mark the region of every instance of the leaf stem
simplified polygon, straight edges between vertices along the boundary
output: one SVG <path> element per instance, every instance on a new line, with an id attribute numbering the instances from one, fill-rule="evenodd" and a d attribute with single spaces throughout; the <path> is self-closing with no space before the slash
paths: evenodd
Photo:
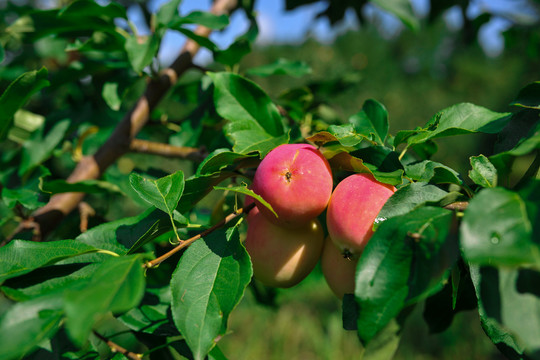
<path id="1" fill-rule="evenodd" d="M 409 147 L 409 145 L 406 145 L 400 154 L 398 158 L 398 159 L 400 162 L 406 153 Z"/>
<path id="2" fill-rule="evenodd" d="M 109 339 L 97 332 L 97 331 L 93 330 L 93 334 L 97 337 L 102 341 L 106 343 L 113 352 L 118 352 L 122 354 L 128 358 L 134 360 L 141 360 L 142 358 L 142 354 L 140 354 L 134 353 L 130 351 L 115 343 Z"/>
<path id="3" fill-rule="evenodd" d="M 217 223 L 211 227 L 192 237 L 186 240 L 179 242 L 181 243 L 168 252 L 157 258 L 151 261 L 146 262 L 143 266 L 148 269 L 154 267 L 158 265 L 169 258 L 176 253 L 190 245 L 197 240 L 209 234 L 228 223 L 232 220 L 241 215 L 249 213 L 255 206 L 255 203 L 252 203 L 247 206 L 239 209 L 233 212 Z"/>

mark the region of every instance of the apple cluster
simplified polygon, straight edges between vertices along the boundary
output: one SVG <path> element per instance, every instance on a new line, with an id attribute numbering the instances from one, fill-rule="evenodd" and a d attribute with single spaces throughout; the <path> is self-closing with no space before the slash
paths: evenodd
<path id="1" fill-rule="evenodd" d="M 332 170 L 328 162 L 318 149 L 308 144 L 285 144 L 277 147 L 267 154 L 256 170 L 251 189 L 272 206 L 274 212 L 252 197 L 246 198 L 246 204 L 255 201 L 256 205 L 247 216 L 248 227 L 245 246 L 252 259 L 254 277 L 267 286 L 287 288 L 298 284 L 312 271 L 320 259 L 324 276 L 333 292 L 340 298 L 346 293 L 354 293 L 354 279 L 358 257 L 372 234 L 373 224 L 381 208 L 395 190 L 392 186 L 378 182 L 369 174 L 353 174 L 338 183 L 334 190 Z M 326 210 L 327 237 L 318 218 Z"/>

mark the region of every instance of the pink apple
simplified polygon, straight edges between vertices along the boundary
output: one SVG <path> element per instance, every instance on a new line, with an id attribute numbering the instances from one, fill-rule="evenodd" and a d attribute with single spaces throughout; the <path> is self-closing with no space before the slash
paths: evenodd
<path id="1" fill-rule="evenodd" d="M 343 180 L 338 184 L 333 192 L 328 206 L 327 215 L 327 223 L 328 231 L 332 239 L 338 246 L 344 255 L 355 257 L 360 253 L 373 233 L 372 228 L 375 220 L 381 209 L 388 199 L 396 190 L 393 186 L 379 182 L 371 175 L 362 173 L 349 176 Z"/>
<path id="2" fill-rule="evenodd" d="M 303 226 L 323 212 L 329 201 L 333 186 L 332 173 L 328 162 L 316 147 L 306 144 L 285 144 L 277 147 L 267 154 L 258 167 L 255 174 L 252 186 L 253 191 L 271 204 L 277 214 L 278 218 L 269 210 L 256 201 L 259 209 L 266 217 L 277 224 L 290 227 Z"/>
<path id="3" fill-rule="evenodd" d="M 342 255 L 340 250 L 328 236 L 325 240 L 321 258 L 321 269 L 327 283 L 330 288 L 339 299 L 343 298 L 344 294 L 354 293 L 355 287 L 355 276 L 358 259 L 354 259 L 346 258 Z"/>
<path id="4" fill-rule="evenodd" d="M 296 285 L 310 273 L 316 265 L 320 257 L 323 245 L 324 235 L 321 225 L 318 220 L 313 219 L 299 228 L 285 228 L 271 222 L 255 207 L 249 213 L 247 220 L 248 228 L 245 242 L 245 246 L 252 260 L 254 277 L 262 283 L 268 286 L 286 288 Z"/>

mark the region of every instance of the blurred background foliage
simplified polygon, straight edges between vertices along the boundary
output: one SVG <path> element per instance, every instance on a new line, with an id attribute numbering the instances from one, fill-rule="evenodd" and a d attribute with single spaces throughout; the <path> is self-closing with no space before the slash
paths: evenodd
<path id="1" fill-rule="evenodd" d="M 451 27 L 442 15 L 454 6 L 460 6 L 463 13 L 474 1 L 431 1 L 431 12 L 422 19 L 408 19 L 415 31 L 406 29 L 388 38 L 376 18 L 366 18 L 363 9 L 366 1 L 343 0 L 330 2 L 321 15 L 337 25 L 349 7 L 360 17 L 361 28 L 340 34 L 333 43 L 321 43 L 309 36 L 301 44 L 255 44 L 252 52 L 245 56 L 236 69 L 241 73 L 246 73 L 294 117 L 294 106 L 309 108 L 313 130 L 319 129 L 319 119 L 329 123 L 341 123 L 360 110 L 364 101 L 372 97 L 384 104 L 390 114 L 391 133 L 424 125 L 437 111 L 460 102 L 470 102 L 497 111 L 508 111 L 510 103 L 521 87 L 540 78 L 540 34 L 537 15 L 533 14 L 533 22 L 523 23 L 510 12 L 487 13 L 465 21 L 459 28 Z M 71 136 L 63 148 L 72 150 L 78 147 L 85 154 L 94 152 L 142 92 L 146 83 L 139 75 L 120 65 L 127 60 L 113 50 L 104 58 L 102 53 L 65 51 L 70 38 L 53 38 L 45 36 L 33 44 L 26 43 L 17 35 L 25 32 L 25 23 L 18 20 L 22 14 L 34 8 L 51 5 L 42 1 L 4 1 L 0 2 L 0 39 L 6 55 L 0 66 L 0 91 L 24 71 L 44 66 L 49 70 L 51 85 L 27 105 L 29 113 L 20 121 L 19 132 L 11 137 L 20 143 L 30 137 L 35 129 L 29 125 L 45 116 L 49 125 L 73 113 Z M 306 281 L 294 288 L 277 292 L 274 306 L 259 305 L 250 292 L 231 316 L 229 328 L 234 331 L 220 342 L 223 353 L 234 359 L 357 359 L 362 350 L 355 335 L 341 329 L 340 301 L 332 296 L 318 268 Z M 198 106 L 212 99 L 198 87 L 202 72 L 192 71 L 183 78 L 152 116 L 153 124 L 144 129 L 140 138 L 160 138 L 174 145 L 218 147 L 226 141 L 217 126 L 213 114 L 197 113 Z M 482 331 L 475 315 L 468 312 L 460 313 L 450 329 L 440 334 L 431 335 L 421 320 L 422 309 L 415 309 L 414 315 L 407 323 L 396 359 L 496 359 L 502 357 Z M 463 173 L 469 168 L 468 156 L 481 153 L 488 155 L 494 138 L 486 135 L 483 141 L 473 142 L 464 136 L 437 142 L 440 148 L 435 158 Z M 109 169 L 104 176 L 127 192 L 130 188 L 114 181 L 135 168 L 152 169 L 159 175 L 181 168 L 189 175 L 190 162 L 164 159 L 158 163 L 150 156 L 130 154 Z M 508 19 L 512 24 L 504 34 L 504 50 L 496 57 L 487 56 L 477 38 L 479 29 L 494 15 Z M 306 62 L 312 73 L 298 78 L 284 75 L 265 77 L 248 74 L 250 68 L 275 62 L 280 59 Z M 110 220 L 139 213 L 141 206 L 130 201 L 114 202 L 100 200 L 98 194 L 90 196 L 99 215 L 95 221 Z M 75 163 L 69 150 L 47 163 L 57 178 L 66 177 Z M 109 103 L 101 95 L 112 81 L 118 83 L 119 102 Z M 121 1 L 122 6 L 141 8 L 146 20 L 150 20 L 148 3 L 142 1 Z M 212 204 L 220 203 L 212 199 L 201 203 L 200 217 L 210 217 Z M 309 0 L 286 1 L 287 9 L 301 9 Z M 9 148 L 3 147 L 0 164 L 11 162 Z M 208 131 L 196 134 L 198 121 L 202 121 Z M 298 94 L 303 94 L 302 104 L 291 104 L 291 98 L 299 99 Z M 223 65 L 204 64 L 208 69 L 221 70 Z M 524 1 L 514 1 L 514 7 L 524 6 Z M 60 232 L 55 236 L 69 238 L 70 234 Z M 96 40 L 107 47 L 106 38 Z M 76 141 L 84 134 L 84 144 Z M 536 10 L 534 1 L 526 4 Z M 98 126 L 100 131 L 92 131 L 92 126 Z"/>

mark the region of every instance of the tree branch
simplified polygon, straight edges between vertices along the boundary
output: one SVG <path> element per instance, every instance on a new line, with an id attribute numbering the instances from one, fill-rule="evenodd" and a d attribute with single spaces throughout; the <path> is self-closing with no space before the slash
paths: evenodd
<path id="1" fill-rule="evenodd" d="M 254 202 L 247 206 L 239 209 L 235 211 L 227 216 L 222 220 L 206 230 L 188 239 L 183 241 L 173 249 L 159 257 L 153 260 L 146 262 L 144 265 L 145 268 L 150 268 L 154 267 L 158 265 L 169 258 L 176 253 L 190 245 L 197 240 L 211 233 L 217 229 L 223 226 L 240 215 L 249 213 L 255 206 Z"/>
<path id="2" fill-rule="evenodd" d="M 127 113 L 109 138 L 93 156 L 84 156 L 67 179 L 69 183 L 92 179 L 98 179 L 108 167 L 124 154 L 129 151 L 132 141 L 147 122 L 151 112 L 171 87 L 185 71 L 193 66 L 192 59 L 201 46 L 189 38 L 177 58 L 170 67 L 162 71 L 156 79 L 150 80 L 144 93 L 131 110 Z M 63 193 L 53 195 L 47 204 L 35 212 L 32 217 L 33 221 L 40 225 L 41 233 L 41 241 L 43 241 L 46 235 L 60 223 L 64 217 L 73 211 L 84 198 L 85 193 Z M 230 13 L 237 6 L 237 0 L 215 0 L 210 12 L 217 15 Z M 200 25 L 195 31 L 197 35 L 208 37 L 212 30 Z M 24 223 L 21 223 L 14 233 L 18 233 L 29 230 Z"/>
<path id="3" fill-rule="evenodd" d="M 102 335 L 96 331 L 94 329 L 93 334 L 97 337 L 102 341 L 106 343 L 113 352 L 118 352 L 122 354 L 128 358 L 134 360 L 140 360 L 142 359 L 142 355 L 131 352 Z"/>
<path id="4" fill-rule="evenodd" d="M 201 161 L 207 156 L 207 151 L 204 149 L 189 147 L 175 146 L 163 143 L 148 141 L 147 140 L 133 139 L 130 145 L 130 151 L 140 153 L 145 153 L 169 157 L 193 160 L 194 161 Z"/>

